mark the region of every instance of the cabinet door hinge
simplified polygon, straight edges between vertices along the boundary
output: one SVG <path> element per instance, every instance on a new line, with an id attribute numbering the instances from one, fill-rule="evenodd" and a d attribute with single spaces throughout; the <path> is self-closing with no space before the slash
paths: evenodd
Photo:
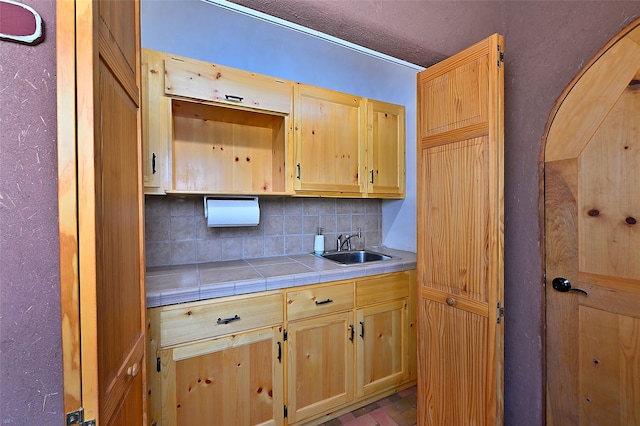
<path id="1" fill-rule="evenodd" d="M 500 324 L 501 322 L 501 318 L 504 317 L 504 307 L 499 300 L 497 303 L 497 323 Z"/>
<path id="2" fill-rule="evenodd" d="M 497 66 L 500 67 L 501 67 L 501 65 L 504 61 L 504 53 L 502 50 L 502 49 L 501 45 L 498 45 L 497 47 L 499 55 L 498 61 L 497 62 Z"/>
<path id="3" fill-rule="evenodd" d="M 82 407 L 77 410 L 66 414 L 66 425 L 69 426 L 73 425 L 88 426 L 96 426 L 96 420 L 90 420 L 84 421 L 84 410 Z"/>
<path id="4" fill-rule="evenodd" d="M 286 329 L 283 329 L 283 341 L 287 341 L 288 339 L 288 334 Z"/>
<path id="5" fill-rule="evenodd" d="M 288 418 L 288 408 L 285 404 L 284 406 L 284 410 L 283 412 L 284 418 Z"/>

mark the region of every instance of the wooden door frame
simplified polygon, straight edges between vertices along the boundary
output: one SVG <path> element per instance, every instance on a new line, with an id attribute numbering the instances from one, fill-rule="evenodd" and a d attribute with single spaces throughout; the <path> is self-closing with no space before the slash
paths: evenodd
<path id="1" fill-rule="evenodd" d="M 77 114 L 76 103 L 76 13 L 74 1 L 57 1 L 56 6 L 56 56 L 57 78 L 57 131 L 58 179 L 58 206 L 60 253 L 60 272 L 63 384 L 64 393 L 63 402 L 65 414 L 82 408 L 82 400 L 80 338 L 80 329 L 78 255 L 78 232 L 77 165 L 76 142 L 77 138 L 76 119 Z"/>
<path id="2" fill-rule="evenodd" d="M 547 423 L 547 382 L 548 378 L 547 371 L 547 321 L 546 312 L 547 308 L 546 297 L 546 290 L 547 280 L 546 273 L 547 269 L 546 248 L 546 225 L 545 194 L 545 171 L 547 144 L 550 130 L 557 114 L 568 96 L 576 84 L 591 67 L 614 45 L 623 38 L 630 32 L 640 25 L 640 17 L 626 26 L 598 51 L 595 55 L 579 72 L 569 83 L 562 92 L 556 101 L 549 115 L 543 135 L 539 160 L 540 181 L 539 186 L 539 212 L 540 246 L 542 263 L 542 269 L 541 273 L 542 281 L 542 298 L 543 302 L 542 311 L 542 332 L 543 362 L 542 405 L 543 405 L 542 416 L 543 424 Z"/>

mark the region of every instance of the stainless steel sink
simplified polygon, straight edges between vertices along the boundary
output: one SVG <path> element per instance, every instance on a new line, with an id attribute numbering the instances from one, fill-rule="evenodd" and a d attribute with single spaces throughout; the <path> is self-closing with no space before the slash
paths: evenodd
<path id="1" fill-rule="evenodd" d="M 355 250 L 353 251 L 327 252 L 322 255 L 322 257 L 340 264 L 346 265 L 351 264 L 358 264 L 384 260 L 389 260 L 393 257 L 376 252 L 365 250 Z"/>

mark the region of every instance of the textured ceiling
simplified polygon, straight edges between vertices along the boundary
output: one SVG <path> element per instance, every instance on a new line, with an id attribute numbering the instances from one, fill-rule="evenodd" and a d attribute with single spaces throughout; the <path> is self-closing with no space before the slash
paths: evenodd
<path id="1" fill-rule="evenodd" d="M 502 1 L 437 1 L 415 0 L 231 0 L 232 2 L 282 19 L 421 66 L 427 67 L 502 29 Z"/>

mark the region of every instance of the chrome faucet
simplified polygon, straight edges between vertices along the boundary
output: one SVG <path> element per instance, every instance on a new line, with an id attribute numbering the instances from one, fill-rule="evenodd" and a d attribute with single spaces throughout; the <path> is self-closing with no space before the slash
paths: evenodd
<path id="1" fill-rule="evenodd" d="M 352 245 L 351 240 L 354 236 L 355 237 L 361 238 L 361 232 L 359 228 L 357 234 L 347 235 L 346 236 L 344 240 L 342 240 L 342 235 L 339 235 L 337 239 L 337 251 L 342 251 L 345 244 L 347 244 L 347 250 L 350 251 L 352 250 Z"/>

